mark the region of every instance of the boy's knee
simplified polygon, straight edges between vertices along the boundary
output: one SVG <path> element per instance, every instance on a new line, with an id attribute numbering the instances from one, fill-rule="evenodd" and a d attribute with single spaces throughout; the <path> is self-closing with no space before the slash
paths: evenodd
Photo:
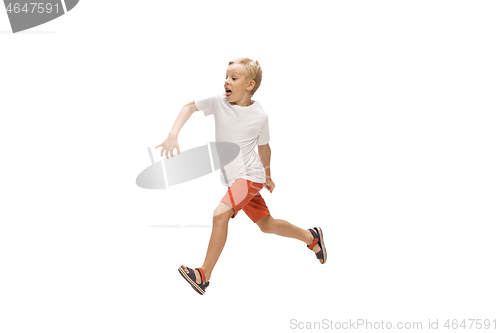
<path id="1" fill-rule="evenodd" d="M 234 209 L 228 205 L 222 202 L 221 202 L 214 211 L 213 216 L 214 218 L 218 217 L 223 218 L 229 218 L 233 215 L 234 211 Z"/>
<path id="2" fill-rule="evenodd" d="M 259 227 L 262 232 L 267 233 L 274 233 L 274 232 L 276 228 L 276 224 L 274 220 L 271 216 L 272 215 L 267 215 L 267 216 L 261 219 L 256 223 Z"/>

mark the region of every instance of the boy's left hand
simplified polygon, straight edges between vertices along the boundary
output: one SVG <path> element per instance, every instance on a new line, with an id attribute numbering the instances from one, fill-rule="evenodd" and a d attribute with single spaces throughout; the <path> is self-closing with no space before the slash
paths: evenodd
<path id="1" fill-rule="evenodd" d="M 275 186 L 275 185 L 271 178 L 267 178 L 265 185 L 265 188 L 270 191 L 271 194 L 273 190 Z"/>

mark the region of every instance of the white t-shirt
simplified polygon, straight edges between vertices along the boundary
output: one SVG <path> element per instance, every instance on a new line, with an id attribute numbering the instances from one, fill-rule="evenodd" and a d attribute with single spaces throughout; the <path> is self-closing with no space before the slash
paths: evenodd
<path id="1" fill-rule="evenodd" d="M 230 163 L 225 166 L 221 171 L 221 180 L 222 184 L 228 187 L 238 178 L 246 179 L 258 183 L 265 183 L 266 179 L 265 171 L 259 156 L 255 150 L 255 145 L 266 145 L 270 140 L 268 124 L 268 117 L 259 102 L 252 100 L 253 104 L 245 107 L 230 104 L 227 100 L 224 92 L 219 95 L 204 99 L 195 100 L 195 105 L 198 110 L 204 112 L 205 116 L 214 115 L 215 125 L 215 136 L 217 142 L 231 142 L 237 144 L 240 148 L 240 154 Z"/>

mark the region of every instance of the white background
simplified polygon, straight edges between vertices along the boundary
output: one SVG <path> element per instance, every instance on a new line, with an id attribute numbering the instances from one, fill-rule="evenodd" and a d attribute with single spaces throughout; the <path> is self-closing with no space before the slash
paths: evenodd
<path id="1" fill-rule="evenodd" d="M 12 35 L 6 12 L 0 9 L 0 133 L 1 168 L 0 293 L 0 332 L 178 332 L 182 327 L 185 332 L 289 332 L 291 318 L 302 322 L 327 320 L 418 321 L 457 319 L 496 319 L 500 329 L 498 241 L 500 170 L 499 144 L 500 6 L 496 1 L 124 1 L 83 1 L 65 16 L 27 31 Z M 211 228 L 169 228 L 173 225 L 211 224 L 212 213 L 225 192 L 217 173 L 165 190 L 146 190 L 135 186 L 136 176 L 151 163 L 146 149 L 164 141 L 181 107 L 192 100 L 221 93 L 228 61 L 240 55 L 259 59 L 265 75 L 256 96 L 269 115 L 275 192 L 261 191 L 273 215 L 305 228 L 322 226 L 330 259 L 322 266 L 302 242 L 263 233 L 242 212 L 230 222 L 229 237 L 204 297 L 194 292 L 176 270 L 180 264 L 198 268 L 203 262 Z M 181 152 L 214 140 L 213 118 L 199 113 L 194 114 L 179 134 Z"/>

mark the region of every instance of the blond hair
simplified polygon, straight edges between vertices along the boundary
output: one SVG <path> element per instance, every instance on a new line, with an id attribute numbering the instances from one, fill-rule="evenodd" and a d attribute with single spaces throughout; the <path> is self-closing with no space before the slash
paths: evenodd
<path id="1" fill-rule="evenodd" d="M 257 60 L 253 60 L 249 58 L 237 58 L 229 62 L 229 66 L 233 64 L 240 64 L 244 66 L 246 70 L 245 76 L 247 81 L 255 80 L 255 85 L 251 92 L 251 96 L 256 92 L 260 85 L 262 80 L 262 68 Z"/>

